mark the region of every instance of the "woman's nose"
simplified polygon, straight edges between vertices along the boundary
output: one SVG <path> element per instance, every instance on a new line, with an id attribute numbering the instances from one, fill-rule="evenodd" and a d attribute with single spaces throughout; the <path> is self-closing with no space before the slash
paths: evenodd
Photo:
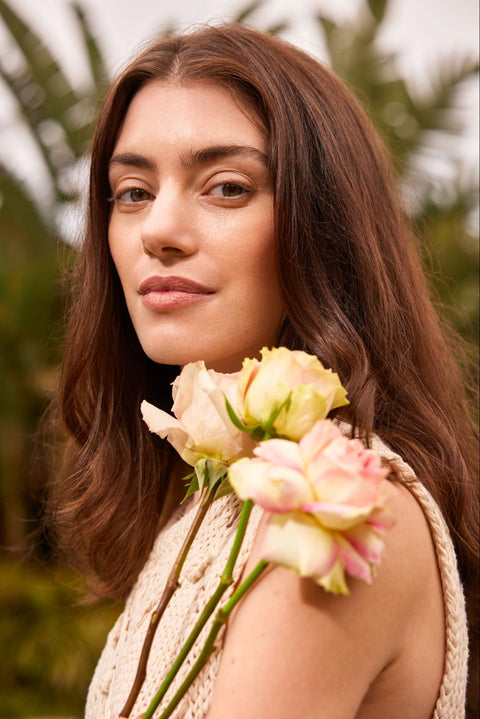
<path id="1" fill-rule="evenodd" d="M 191 214 L 186 198 L 182 197 L 181 193 L 172 188 L 166 188 L 160 190 L 146 212 L 141 232 L 144 251 L 148 254 L 153 256 L 180 255 L 191 255 L 197 250 L 197 242 Z"/>

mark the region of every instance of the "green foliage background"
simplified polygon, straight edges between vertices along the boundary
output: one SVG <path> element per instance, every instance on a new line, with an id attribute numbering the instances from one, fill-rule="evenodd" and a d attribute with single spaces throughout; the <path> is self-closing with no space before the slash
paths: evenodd
<path id="1" fill-rule="evenodd" d="M 12 549 L 24 546 L 26 537 L 39 525 L 47 466 L 33 454 L 35 429 L 55 387 L 62 332 L 61 267 L 67 267 L 76 250 L 57 239 L 58 213 L 79 203 L 79 188 L 72 180 L 72 170 L 85 152 L 98 104 L 108 80 L 102 52 L 79 4 L 71 5 L 88 58 L 91 84 L 81 93 L 73 88 L 48 47 L 4 0 L 0 0 L 0 15 L 19 58 L 17 63 L 8 62 L 8 49 L 0 54 L 0 76 L 16 101 L 19 120 L 30 129 L 51 184 L 50 198 L 46 204 L 31 196 L 15 173 L 0 163 L 0 544 L 0 644 L 5 647 L 0 685 L 1 716 L 10 718 L 45 715 L 81 716 L 88 682 L 108 631 L 118 613 L 119 606 L 78 604 L 84 588 L 78 579 L 52 561 L 47 538 L 38 535 L 28 559 L 12 558 Z M 454 109 L 458 91 L 465 81 L 478 77 L 478 59 L 461 56 L 444 58 L 431 81 L 431 93 L 416 98 L 396 69 L 395 56 L 379 51 L 377 40 L 388 9 L 388 0 L 365 0 L 354 22 L 337 23 L 320 12 L 313 19 L 326 42 L 330 64 L 364 103 L 395 160 L 400 182 L 413 203 L 411 211 L 434 292 L 458 330 L 469 340 L 478 341 L 478 232 L 470 220 L 477 201 L 476 187 L 458 171 L 448 182 L 431 177 L 418 161 L 432 133 L 437 137 L 458 134 L 462 129 Z M 255 24 L 256 1 L 242 11 L 235 20 Z M 271 32 L 282 32 L 287 24 L 266 28 Z"/>

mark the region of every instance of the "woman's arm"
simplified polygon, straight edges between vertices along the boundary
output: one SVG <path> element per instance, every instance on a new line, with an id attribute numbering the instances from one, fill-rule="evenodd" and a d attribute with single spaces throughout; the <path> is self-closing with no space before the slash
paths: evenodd
<path id="1" fill-rule="evenodd" d="M 371 586 L 350 579 L 351 594 L 347 597 L 329 594 L 309 579 L 301 579 L 291 571 L 278 567 L 268 570 L 237 608 L 229 621 L 221 663 L 208 719 L 320 719 L 352 719 L 356 717 L 379 717 L 379 706 L 387 707 L 389 701 L 407 714 L 409 705 L 415 719 L 431 716 L 443 670 L 443 603 L 434 550 L 427 523 L 417 502 L 406 488 L 395 486 L 393 508 L 397 521 L 396 526 L 388 533 L 383 561 Z M 246 572 L 253 568 L 258 560 L 258 548 L 263 528 L 262 524 Z M 382 682 L 395 696 L 382 696 Z M 393 719 L 393 713 L 380 714 Z"/>

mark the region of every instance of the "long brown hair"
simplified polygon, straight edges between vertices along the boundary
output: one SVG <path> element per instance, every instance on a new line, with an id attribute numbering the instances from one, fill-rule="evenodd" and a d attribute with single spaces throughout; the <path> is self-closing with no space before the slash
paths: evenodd
<path id="1" fill-rule="evenodd" d="M 399 201 L 396 181 L 377 135 L 352 95 L 330 71 L 301 51 L 277 39 L 235 24 L 163 39 L 148 48 L 126 68 L 107 96 L 93 140 L 88 224 L 81 254 L 65 351 L 59 400 L 62 419 L 71 437 L 67 465 L 53 497 L 54 517 L 65 547 L 100 580 L 104 593 L 123 596 L 129 591 L 154 541 L 172 460 L 168 446 L 147 431 L 140 418 L 139 405 L 143 397 L 170 410 L 170 382 L 177 369 L 154 364 L 144 356 L 132 327 L 107 243 L 109 208 L 108 162 L 131 99 L 152 78 L 181 83 L 216 82 L 237 95 L 265 129 L 275 187 L 275 212 L 280 276 L 289 313 L 278 344 L 315 353 L 325 365 L 338 371 L 351 399 L 349 419 L 366 438 L 375 432 L 410 464 L 443 509 L 456 546 L 462 576 L 467 588 L 477 586 L 475 452 L 474 425 L 465 395 L 465 381 L 453 357 L 452 346 L 433 309 L 412 236 Z"/>

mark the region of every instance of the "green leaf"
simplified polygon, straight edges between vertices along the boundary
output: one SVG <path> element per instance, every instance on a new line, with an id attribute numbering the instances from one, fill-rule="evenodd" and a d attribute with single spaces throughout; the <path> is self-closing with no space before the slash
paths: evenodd
<path id="1" fill-rule="evenodd" d="M 273 429 L 273 425 L 275 421 L 280 413 L 284 408 L 288 411 L 291 403 L 292 390 L 284 401 L 275 411 L 269 418 L 268 420 L 260 425 L 259 426 L 264 432 L 266 436 L 262 437 L 262 439 L 267 439 L 276 436 L 275 430 Z"/>
<path id="2" fill-rule="evenodd" d="M 198 478 L 195 471 L 185 477 L 183 481 L 189 481 L 186 494 L 185 495 L 181 502 L 182 503 L 186 501 L 186 499 L 196 492 L 199 488 Z"/>
<path id="3" fill-rule="evenodd" d="M 194 470 L 197 480 L 199 489 L 202 490 L 206 487 L 208 487 L 209 493 L 216 492 L 216 491 L 225 478 L 228 470 L 228 463 L 214 458 L 207 457 L 199 460 L 195 465 Z"/>
<path id="4" fill-rule="evenodd" d="M 243 431 L 248 432 L 250 428 L 243 424 L 242 422 L 235 412 L 226 396 L 225 398 L 226 409 L 230 419 L 234 425 L 234 426 Z"/>

